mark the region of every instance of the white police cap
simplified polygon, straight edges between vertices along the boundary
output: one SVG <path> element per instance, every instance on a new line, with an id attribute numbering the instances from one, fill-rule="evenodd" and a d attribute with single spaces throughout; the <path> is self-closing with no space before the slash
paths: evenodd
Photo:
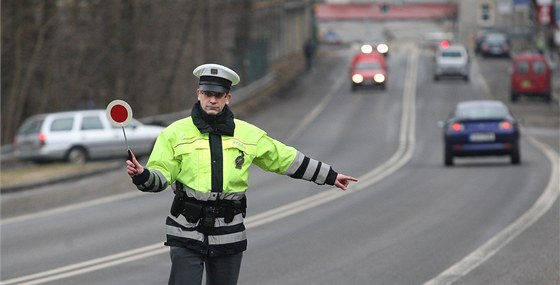
<path id="1" fill-rule="evenodd" d="M 217 64 L 203 64 L 194 69 L 193 72 L 194 75 L 199 78 L 199 89 L 202 91 L 208 91 L 222 93 L 230 92 L 231 86 L 235 85 L 239 83 L 240 79 L 237 73 L 230 69 L 224 66 Z"/>

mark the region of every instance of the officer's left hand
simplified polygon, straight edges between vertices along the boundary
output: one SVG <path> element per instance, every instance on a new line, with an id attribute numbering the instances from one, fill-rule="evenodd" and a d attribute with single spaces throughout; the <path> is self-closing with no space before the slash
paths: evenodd
<path id="1" fill-rule="evenodd" d="M 342 174 L 339 173 L 336 178 L 335 184 L 334 185 L 339 188 L 343 190 L 347 190 L 347 188 L 350 182 L 357 182 L 358 180 L 356 178 Z"/>

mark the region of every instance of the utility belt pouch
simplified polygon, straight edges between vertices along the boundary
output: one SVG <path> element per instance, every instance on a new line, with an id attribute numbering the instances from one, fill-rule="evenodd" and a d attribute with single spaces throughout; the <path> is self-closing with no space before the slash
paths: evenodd
<path id="1" fill-rule="evenodd" d="M 200 219 L 203 213 L 203 205 L 187 201 L 183 201 L 183 208 L 184 206 L 182 213 L 183 215 L 189 223 L 193 223 L 193 224 L 197 223 Z"/>
<path id="2" fill-rule="evenodd" d="M 232 222 L 234 217 L 236 213 L 235 214 L 235 209 L 233 204 L 225 206 L 224 217 L 224 222 L 226 223 L 230 223 Z"/>
<path id="3" fill-rule="evenodd" d="M 173 217 L 177 217 L 182 213 L 183 207 L 183 203 L 184 201 L 176 195 L 174 198 L 170 211 L 171 215 L 175 216 Z"/>
<path id="4" fill-rule="evenodd" d="M 246 197 L 241 200 L 232 201 L 223 208 L 225 208 L 224 215 L 224 221 L 227 223 L 231 223 L 233 220 L 234 216 L 240 213 L 242 213 L 244 218 L 246 214 Z"/>
<path id="5" fill-rule="evenodd" d="M 215 221 L 218 215 L 216 208 L 208 206 L 202 209 L 202 218 L 199 225 L 203 228 L 213 228 L 215 224 Z"/>
<path id="6" fill-rule="evenodd" d="M 178 217 L 181 213 L 189 223 L 196 223 L 201 219 L 203 205 L 188 201 L 186 197 L 181 197 L 181 195 L 176 195 L 173 201 L 170 211 L 171 215 Z"/>

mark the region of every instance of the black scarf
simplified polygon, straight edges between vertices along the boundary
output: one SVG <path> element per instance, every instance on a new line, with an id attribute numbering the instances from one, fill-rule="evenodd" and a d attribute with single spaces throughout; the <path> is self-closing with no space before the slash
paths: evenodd
<path id="1" fill-rule="evenodd" d="M 234 120 L 234 116 L 227 104 L 221 113 L 217 115 L 209 115 L 203 111 L 198 100 L 193 107 L 191 112 L 191 116 L 195 125 L 201 133 L 207 133 L 221 135 L 233 136 L 235 127 Z"/>

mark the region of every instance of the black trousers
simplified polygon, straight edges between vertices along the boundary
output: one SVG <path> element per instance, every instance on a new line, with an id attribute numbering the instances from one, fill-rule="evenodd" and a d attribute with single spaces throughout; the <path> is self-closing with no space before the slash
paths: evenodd
<path id="1" fill-rule="evenodd" d="M 204 269 L 206 268 L 206 285 L 237 285 L 242 258 L 242 253 L 232 255 L 213 257 L 194 252 L 188 249 L 179 247 L 170 247 L 170 254 L 172 265 L 168 285 L 201 285 L 202 283 Z"/>

